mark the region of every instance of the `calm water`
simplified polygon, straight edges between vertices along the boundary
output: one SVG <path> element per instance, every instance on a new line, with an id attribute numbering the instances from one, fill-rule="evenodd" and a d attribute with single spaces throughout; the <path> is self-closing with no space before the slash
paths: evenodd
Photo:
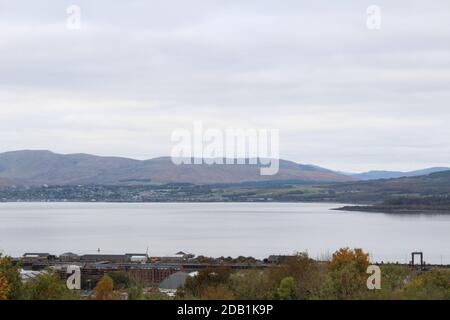
<path id="1" fill-rule="evenodd" d="M 72 203 L 2 203 L 0 207 L 0 250 L 13 256 L 21 255 L 25 252 L 48 252 L 55 254 L 71 251 L 79 254 L 96 252 L 99 247 L 102 253 L 145 252 L 148 246 L 151 255 L 171 255 L 180 250 L 193 253 L 214 256 L 228 256 L 249 255 L 262 258 L 272 254 L 288 254 L 298 251 L 308 251 L 313 258 L 322 257 L 341 247 L 361 247 L 370 252 L 374 260 L 407 262 L 411 251 L 423 251 L 427 262 L 450 264 L 450 215 L 392 215 L 377 213 L 342 212 L 329 210 L 343 205 L 336 204 L 238 203 L 158 203 L 136 204 Z"/>

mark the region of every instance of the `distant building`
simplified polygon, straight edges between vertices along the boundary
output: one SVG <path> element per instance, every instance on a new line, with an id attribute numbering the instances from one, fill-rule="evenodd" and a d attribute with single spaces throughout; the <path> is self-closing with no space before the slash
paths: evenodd
<path id="1" fill-rule="evenodd" d="M 23 261 L 25 264 L 30 263 L 36 263 L 34 262 L 42 263 L 46 263 L 50 261 L 56 260 L 56 256 L 48 253 L 26 253 L 24 254 L 23 255 Z"/>
<path id="2" fill-rule="evenodd" d="M 138 263 L 145 263 L 147 262 L 149 258 L 147 253 L 126 253 L 125 255 L 129 257 L 131 262 Z"/>
<path id="3" fill-rule="evenodd" d="M 48 259 L 50 257 L 55 257 L 48 253 L 24 253 L 23 256 L 25 258 L 41 258 Z"/>
<path id="4" fill-rule="evenodd" d="M 189 254 L 182 252 L 184 251 L 180 251 L 173 256 L 171 256 L 153 257 L 152 259 L 157 262 L 166 263 L 180 263 L 188 261 L 188 260 L 193 258 L 196 256 L 193 254 Z"/>
<path id="5" fill-rule="evenodd" d="M 80 256 L 74 253 L 70 252 L 68 252 L 61 254 L 59 257 L 60 261 L 65 262 L 75 262 L 80 260 Z"/>
<path id="6" fill-rule="evenodd" d="M 101 264 L 90 264 L 81 268 L 82 276 L 85 279 L 90 279 L 97 282 L 103 275 L 110 272 L 121 271 L 127 272 L 131 277 L 140 283 L 147 285 L 157 285 L 172 274 L 181 271 L 181 267 L 173 266 L 155 266 L 147 264 L 111 264 L 107 263 Z"/>
<path id="7" fill-rule="evenodd" d="M 287 262 L 295 258 L 295 256 L 289 255 L 271 255 L 266 259 L 264 259 L 264 262 L 271 264 L 282 264 Z"/>
<path id="8" fill-rule="evenodd" d="M 92 263 L 97 262 L 121 263 L 126 263 L 131 262 L 130 256 L 126 255 L 105 254 L 88 254 L 80 256 L 80 261 L 84 262 L 88 262 Z"/>
<path id="9" fill-rule="evenodd" d="M 133 255 L 131 256 L 130 257 L 130 261 L 133 263 L 139 263 L 143 264 L 147 262 L 148 258 L 147 256 Z"/>

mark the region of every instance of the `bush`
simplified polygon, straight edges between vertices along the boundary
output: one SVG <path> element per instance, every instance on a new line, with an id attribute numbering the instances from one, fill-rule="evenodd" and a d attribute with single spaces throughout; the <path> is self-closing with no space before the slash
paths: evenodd
<path id="1" fill-rule="evenodd" d="M 431 271 L 423 273 L 416 277 L 411 280 L 404 288 L 401 293 L 401 298 L 412 299 L 444 300 L 450 300 L 450 270 L 440 270 L 436 269 Z"/>
<path id="2" fill-rule="evenodd" d="M 26 283 L 24 287 L 24 291 L 25 299 L 30 300 L 70 300 L 79 298 L 76 292 L 72 291 L 68 289 L 65 282 L 61 280 L 57 272 L 53 270 L 48 269 L 27 283 Z"/>

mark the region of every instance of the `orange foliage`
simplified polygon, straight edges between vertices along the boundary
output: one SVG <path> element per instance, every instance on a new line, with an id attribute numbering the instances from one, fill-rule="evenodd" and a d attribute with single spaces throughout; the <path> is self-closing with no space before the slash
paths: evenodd
<path id="1" fill-rule="evenodd" d="M 95 296 L 95 300 L 111 300 L 115 297 L 113 289 L 114 285 L 112 278 L 107 275 L 104 275 L 100 281 L 99 281 L 94 289 Z"/>
<path id="2" fill-rule="evenodd" d="M 357 249 L 341 248 L 333 254 L 332 259 L 329 266 L 331 270 L 338 270 L 350 265 L 353 265 L 360 273 L 365 273 L 369 264 L 369 255 L 363 252 L 362 249 Z"/>
<path id="3" fill-rule="evenodd" d="M 6 278 L 2 275 L 0 275 L 0 300 L 8 300 L 9 290 L 10 290 L 8 282 Z"/>

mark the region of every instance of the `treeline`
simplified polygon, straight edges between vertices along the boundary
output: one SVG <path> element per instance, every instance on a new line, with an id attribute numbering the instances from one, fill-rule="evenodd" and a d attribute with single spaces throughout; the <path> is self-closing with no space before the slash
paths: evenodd
<path id="1" fill-rule="evenodd" d="M 200 271 L 196 276 L 188 278 L 184 286 L 178 290 L 175 296 L 171 297 L 159 292 L 157 288 L 146 288 L 132 278 L 125 272 L 112 272 L 102 277 L 92 290 L 82 295 L 78 292 L 69 290 L 56 272 L 49 269 L 26 283 L 22 283 L 19 272 L 19 267 L 6 257 L 0 258 L 0 300 L 51 300 L 84 299 L 106 300 L 121 299 L 137 300 L 174 299 L 216 299 L 225 300 L 240 299 L 247 300 L 264 299 L 295 300 L 338 299 L 342 300 L 359 299 L 450 299 L 450 270 L 437 268 L 427 271 L 419 271 L 402 265 L 388 264 L 381 264 L 381 289 L 369 290 L 367 284 L 368 277 L 367 270 L 369 263 L 368 255 L 361 250 L 344 248 L 334 253 L 330 261 L 320 262 L 310 259 L 307 254 L 301 253 L 282 264 L 264 269 L 253 269 L 242 271 L 233 271 L 225 265 Z"/>
<path id="2" fill-rule="evenodd" d="M 406 213 L 429 213 L 450 214 L 450 196 L 446 195 L 434 196 L 418 196 L 402 195 L 404 196 L 391 197 L 381 203 L 367 206 L 345 206 L 337 210 L 352 211 L 383 212 L 386 213 L 399 213 L 397 214 Z"/>
<path id="3" fill-rule="evenodd" d="M 394 206 L 448 206 L 450 209 L 450 196 L 446 195 L 439 196 L 426 196 L 422 197 L 418 196 L 407 196 L 393 197 L 388 199 L 383 202 L 383 205 Z"/>
<path id="4" fill-rule="evenodd" d="M 189 278 L 183 288 L 179 290 L 176 299 L 232 299 L 255 300 L 259 299 L 282 300 L 298 300 L 337 299 L 341 300 L 366 299 L 450 299 L 450 270 L 436 269 L 425 272 L 413 270 L 406 266 L 391 264 L 381 265 L 381 290 L 369 290 L 367 286 L 367 280 L 369 276 L 366 272 L 369 265 L 368 255 L 359 249 L 350 250 L 346 248 L 335 252 L 329 262 L 318 262 L 309 258 L 307 254 L 301 253 L 281 265 L 262 270 L 252 270 L 233 272 L 225 267 L 202 270 L 196 277 Z"/>

